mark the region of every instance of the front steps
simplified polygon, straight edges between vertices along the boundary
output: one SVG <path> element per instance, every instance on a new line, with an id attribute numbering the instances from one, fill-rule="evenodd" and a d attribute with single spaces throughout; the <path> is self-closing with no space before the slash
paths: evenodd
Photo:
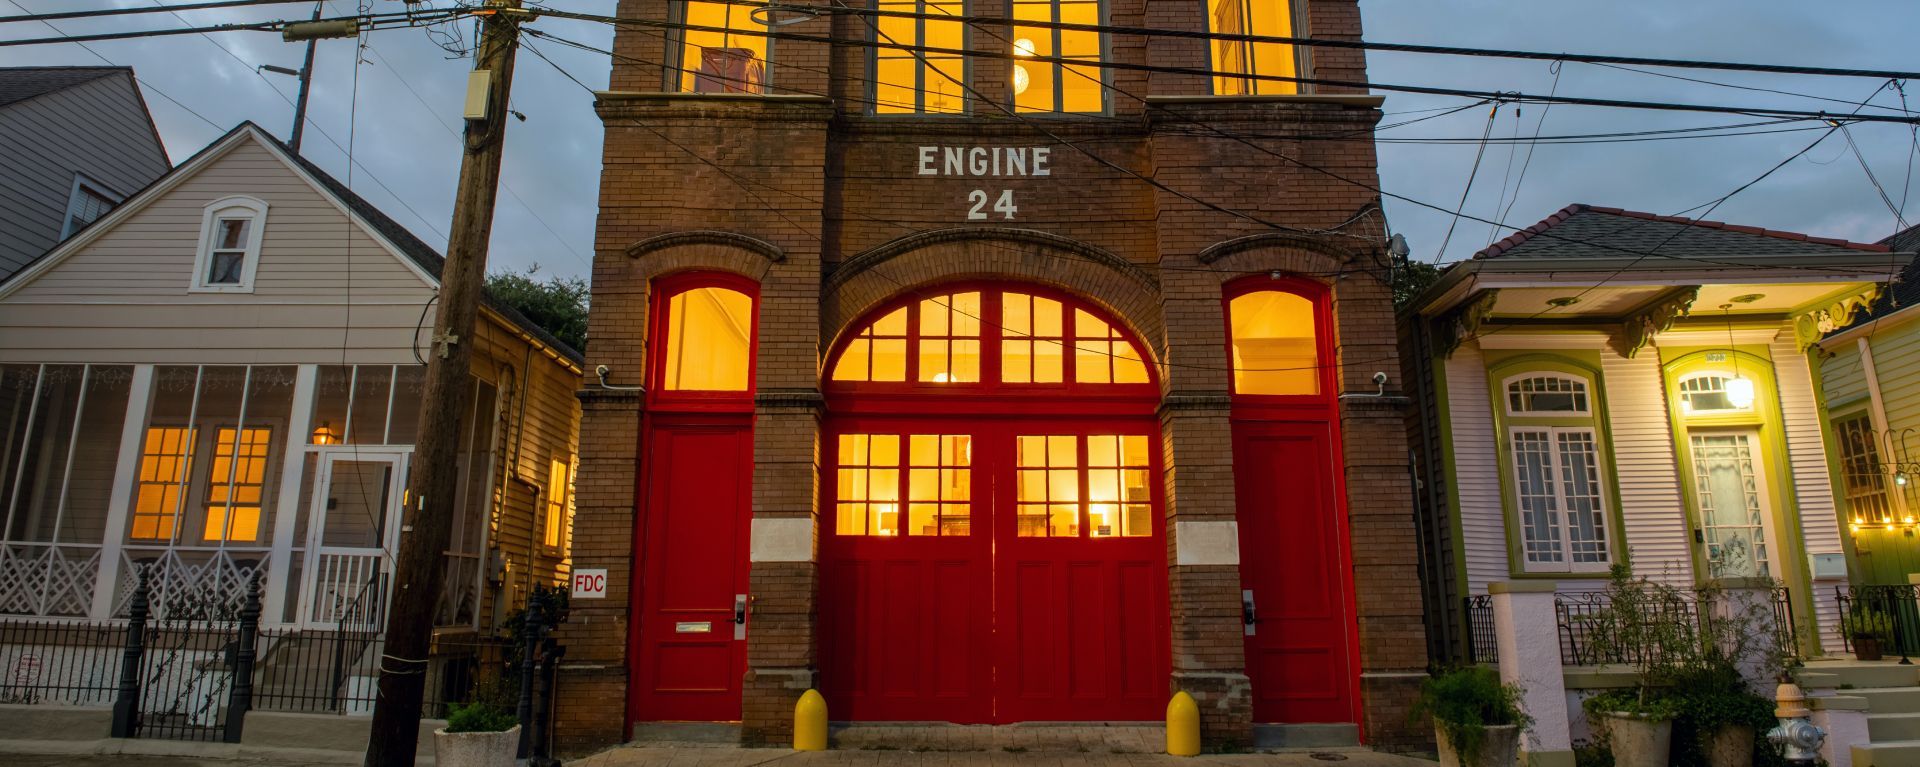
<path id="1" fill-rule="evenodd" d="M 1838 694 L 1862 698 L 1868 702 L 1869 743 L 1851 747 L 1852 767 L 1909 767 L 1920 764 L 1920 665 L 1899 665 L 1897 659 L 1868 662 L 1849 660 L 1811 661 L 1798 673 L 1803 685 L 1838 688 Z"/>

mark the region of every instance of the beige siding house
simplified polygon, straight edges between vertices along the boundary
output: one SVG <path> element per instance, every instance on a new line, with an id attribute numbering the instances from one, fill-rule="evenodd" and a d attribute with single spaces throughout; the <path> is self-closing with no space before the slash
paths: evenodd
<path id="1" fill-rule="evenodd" d="M 139 571 L 150 575 L 158 606 L 236 602 L 249 578 L 261 580 L 268 623 L 329 629 L 385 603 L 424 374 L 422 328 L 431 327 L 441 256 L 349 190 L 250 123 L 242 125 L 2 284 L 0 294 L 0 614 L 103 618 L 121 616 Z M 449 630 L 492 631 L 531 589 L 566 577 L 580 355 L 505 306 L 488 302 L 473 335 L 475 406 L 462 428 L 460 510 L 436 623 Z"/>

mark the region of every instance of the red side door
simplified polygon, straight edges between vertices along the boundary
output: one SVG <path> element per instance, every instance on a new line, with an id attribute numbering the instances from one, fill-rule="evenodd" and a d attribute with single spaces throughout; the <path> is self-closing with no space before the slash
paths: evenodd
<path id="1" fill-rule="evenodd" d="M 741 719 L 741 687 L 745 669 L 744 624 L 736 624 L 736 609 L 747 593 L 752 430 L 745 417 L 717 422 L 655 420 L 647 435 L 644 519 L 633 665 L 636 676 L 631 687 L 631 712 L 637 721 L 735 721 Z"/>
<path id="2" fill-rule="evenodd" d="M 1359 721 L 1355 710 L 1354 641 L 1348 614 L 1344 516 L 1337 500 L 1333 426 L 1325 422 L 1235 423 L 1234 453 L 1243 597 L 1254 619 L 1244 637 L 1247 668 L 1252 684 L 1253 714 L 1255 722 L 1312 723 Z"/>

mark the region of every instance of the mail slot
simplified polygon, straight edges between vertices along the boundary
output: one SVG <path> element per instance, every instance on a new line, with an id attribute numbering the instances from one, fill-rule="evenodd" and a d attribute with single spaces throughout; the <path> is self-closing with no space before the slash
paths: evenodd
<path id="1" fill-rule="evenodd" d="M 676 633 L 711 633 L 712 629 L 712 622 L 677 622 L 675 629 Z"/>

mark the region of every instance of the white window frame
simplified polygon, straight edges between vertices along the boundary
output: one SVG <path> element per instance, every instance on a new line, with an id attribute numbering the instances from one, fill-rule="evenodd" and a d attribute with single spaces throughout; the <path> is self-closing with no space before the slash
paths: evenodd
<path id="1" fill-rule="evenodd" d="M 204 209 L 190 292 L 229 293 L 252 293 L 267 217 L 268 205 L 265 201 L 245 196 L 229 196 L 209 203 Z M 212 283 L 208 281 L 208 269 L 212 266 L 215 240 L 219 233 L 219 221 L 245 218 L 250 220 L 239 283 Z"/>
<path id="2" fill-rule="evenodd" d="M 1512 523 L 1516 524 L 1520 547 L 1518 564 L 1523 572 L 1595 573 L 1608 571 L 1612 563 L 1613 532 L 1610 528 L 1609 491 L 1603 445 L 1599 431 L 1592 426 L 1509 425 L 1503 457 L 1510 471 L 1514 506 Z M 1549 488 L 1556 508 L 1551 512 L 1557 519 L 1557 540 L 1551 541 L 1561 556 L 1560 562 L 1534 562 L 1529 559 L 1527 549 L 1528 538 L 1526 512 L 1520 503 L 1519 468 L 1515 459 L 1515 436 L 1521 432 L 1547 433 L 1548 437 L 1548 456 Z M 1561 435 L 1584 434 L 1593 446 L 1594 490 L 1601 522 L 1598 529 L 1604 549 L 1603 559 L 1596 562 L 1575 562 L 1570 527 L 1568 523 L 1569 505 L 1562 473 L 1564 469 L 1560 448 Z"/>
<path id="3" fill-rule="evenodd" d="M 83 198 L 83 193 L 90 192 L 94 195 L 109 201 L 109 210 L 92 220 L 103 218 L 123 201 L 124 197 L 84 174 L 76 173 L 63 216 L 60 238 L 63 241 L 86 225 L 75 226 L 74 219 Z"/>
<path id="4" fill-rule="evenodd" d="M 1742 414 L 1754 412 L 1754 404 L 1750 403 L 1745 407 L 1737 407 L 1702 409 L 1693 404 L 1692 394 L 1699 393 L 1704 394 L 1717 392 L 1722 394 L 1726 393 L 1725 382 L 1736 377 L 1732 370 L 1707 370 L 1686 374 L 1675 381 L 1675 396 L 1679 398 L 1683 404 L 1683 414 L 1687 416 L 1725 414 Z M 1721 387 L 1716 390 L 1704 390 L 1697 392 L 1690 392 L 1685 388 L 1689 382 L 1711 378 L 1721 379 Z"/>
<path id="5" fill-rule="evenodd" d="M 1556 417 L 1591 418 L 1594 412 L 1594 388 L 1591 381 L 1584 377 L 1556 371 L 1538 370 L 1524 372 L 1506 377 L 1501 381 L 1500 392 L 1502 406 L 1508 416 L 1529 417 Z M 1554 379 L 1574 383 L 1580 387 L 1579 394 L 1585 401 L 1584 409 L 1562 411 L 1518 410 L 1514 408 L 1512 387 L 1518 382 L 1530 379 Z"/>

